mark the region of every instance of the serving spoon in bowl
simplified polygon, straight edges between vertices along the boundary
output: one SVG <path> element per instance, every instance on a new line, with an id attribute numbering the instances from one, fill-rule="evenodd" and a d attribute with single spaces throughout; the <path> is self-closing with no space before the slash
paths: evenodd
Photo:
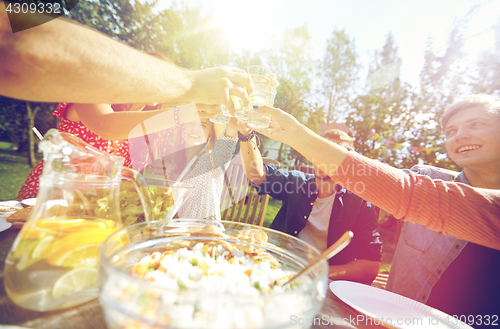
<path id="1" fill-rule="evenodd" d="M 354 235 L 352 231 L 346 231 L 339 239 L 322 253 L 318 258 L 303 269 L 297 274 L 284 283 L 283 286 L 289 284 L 297 278 L 306 273 L 310 270 L 323 259 L 328 260 L 344 249 L 351 241 Z"/>

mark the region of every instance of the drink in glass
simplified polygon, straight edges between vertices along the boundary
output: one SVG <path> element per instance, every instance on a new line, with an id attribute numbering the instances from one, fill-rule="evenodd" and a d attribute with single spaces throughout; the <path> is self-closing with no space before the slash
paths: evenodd
<path id="1" fill-rule="evenodd" d="M 111 211 L 109 189 L 103 190 L 94 185 L 95 189 L 89 190 L 64 191 L 66 198 L 46 202 L 47 206 L 39 205 L 38 210 L 33 210 L 41 216 L 33 220 L 29 220 L 21 230 L 5 263 L 4 276 L 5 289 L 10 299 L 21 307 L 38 311 L 45 311 L 70 307 L 90 300 L 98 296 L 97 281 L 98 256 L 100 246 L 108 236 L 122 227 L 118 212 Z"/>
<path id="2" fill-rule="evenodd" d="M 231 116 L 229 111 L 222 103 L 220 107 L 220 108 L 217 112 L 217 116 L 214 118 L 212 118 L 208 119 L 212 122 L 222 124 L 227 124 L 229 121 Z"/>
<path id="3" fill-rule="evenodd" d="M 262 128 L 268 128 L 270 121 L 270 115 L 262 113 L 255 112 L 254 109 L 255 107 L 264 106 L 273 106 L 276 92 L 264 91 L 255 90 L 250 96 L 250 103 L 248 115 L 248 126 L 255 129 Z"/>
<path id="4" fill-rule="evenodd" d="M 46 311 L 66 308 L 86 302 L 98 296 L 98 276 L 97 271 L 99 248 L 106 238 L 121 227 L 119 190 L 122 179 L 137 183 L 134 176 L 126 177 L 121 175 L 124 159 L 101 151 L 70 134 L 51 129 L 39 144 L 39 148 L 44 151 L 44 167 L 36 202 L 27 221 L 19 233 L 6 259 L 4 270 L 4 285 L 8 296 L 16 304 L 24 308 L 37 311 Z M 151 200 L 138 189 L 145 220 L 149 221 L 151 217 Z M 126 205 L 130 200 L 122 200 Z"/>
<path id="5" fill-rule="evenodd" d="M 264 66 L 259 65 L 255 65 L 248 68 L 248 72 L 252 80 L 254 86 L 254 90 L 260 90 L 273 91 L 274 87 L 272 84 L 272 80 L 271 77 L 273 73 L 270 69 Z"/>

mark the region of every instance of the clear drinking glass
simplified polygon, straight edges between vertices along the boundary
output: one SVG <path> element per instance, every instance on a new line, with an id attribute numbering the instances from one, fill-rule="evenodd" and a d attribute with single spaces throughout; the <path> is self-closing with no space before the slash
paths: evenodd
<path id="1" fill-rule="evenodd" d="M 229 122 L 231 115 L 228 109 L 222 104 L 221 105 L 218 111 L 217 112 L 217 116 L 214 118 L 213 118 L 208 119 L 212 122 L 222 124 L 226 124 Z"/>
<path id="2" fill-rule="evenodd" d="M 254 90 L 262 90 L 273 91 L 274 87 L 272 83 L 271 75 L 273 74 L 271 70 L 267 67 L 258 65 L 248 67 L 248 72 L 252 80 L 254 86 Z"/>
<path id="3" fill-rule="evenodd" d="M 248 72 L 252 80 L 254 87 L 253 94 L 249 95 L 250 101 L 249 106 L 241 113 L 237 113 L 237 118 L 244 121 L 248 121 L 248 126 L 252 128 L 264 128 L 269 127 L 270 117 L 269 115 L 258 113 L 254 111 L 254 106 L 272 106 L 277 92 L 276 87 L 277 87 L 276 76 L 269 68 L 259 65 L 255 65 L 248 68 Z"/>
<path id="4" fill-rule="evenodd" d="M 167 180 L 162 176 L 155 176 L 150 175 L 142 177 L 147 187 L 151 201 L 152 213 L 153 220 L 171 220 L 194 189 L 193 186 L 183 182 L 176 182 Z M 126 222 L 124 220 L 124 226 L 128 226 Z"/>
<path id="5" fill-rule="evenodd" d="M 250 96 L 250 102 L 249 111 L 247 116 L 248 120 L 248 126 L 253 129 L 264 128 L 268 128 L 270 121 L 270 115 L 254 111 L 254 108 L 261 106 L 273 106 L 276 94 L 276 91 L 269 91 L 255 90 Z"/>

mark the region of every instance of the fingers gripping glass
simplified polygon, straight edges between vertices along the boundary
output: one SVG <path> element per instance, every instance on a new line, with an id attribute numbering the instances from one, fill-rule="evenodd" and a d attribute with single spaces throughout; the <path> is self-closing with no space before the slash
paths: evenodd
<path id="1" fill-rule="evenodd" d="M 223 104 L 221 104 L 220 108 L 217 112 L 217 116 L 214 118 L 210 118 L 210 122 L 211 121 L 215 123 L 227 124 L 232 116 L 232 115 L 228 108 Z M 230 97 L 234 107 L 236 116 L 238 118 L 243 115 L 246 117 L 246 115 L 247 109 L 244 107 L 242 99 L 236 96 L 232 95 L 230 95 Z"/>

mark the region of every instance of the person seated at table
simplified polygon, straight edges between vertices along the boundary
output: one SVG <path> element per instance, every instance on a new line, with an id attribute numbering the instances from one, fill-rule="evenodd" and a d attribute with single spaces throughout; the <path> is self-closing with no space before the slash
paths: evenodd
<path id="1" fill-rule="evenodd" d="M 262 157 L 259 150 L 251 143 L 243 141 L 247 139 L 254 140 L 249 130 L 242 131 L 240 141 L 241 152 L 247 177 L 260 195 L 267 194 L 282 201 L 282 206 L 272 223 L 271 228 L 296 236 L 323 251 L 335 242 L 348 230 L 354 232 L 354 237 L 349 246 L 329 260 L 329 278 L 333 280 L 347 280 L 371 284 L 379 272 L 381 261 L 381 252 L 382 244 L 379 238 L 377 213 L 374 206 L 338 185 L 322 170 L 315 165 L 314 174 L 308 174 L 294 170 L 287 172 L 277 169 L 274 164 L 263 164 Z M 323 135 L 324 139 L 348 148 L 353 148 L 353 139 L 342 131 L 333 129 L 326 131 Z"/>
<path id="2" fill-rule="evenodd" d="M 402 171 L 348 151 L 333 144 L 324 141 L 312 132 L 298 123 L 296 119 L 281 110 L 265 107 L 255 111 L 270 114 L 273 121 L 270 128 L 257 131 L 279 141 L 288 143 L 316 165 L 321 167 L 338 183 L 395 216 L 404 220 L 425 225 L 435 231 L 454 235 L 459 238 L 494 249 L 485 248 L 478 254 L 479 246 L 473 244 L 470 251 L 466 251 L 465 256 L 476 255 L 476 259 L 468 258 L 471 262 L 461 274 L 474 280 L 483 280 L 489 283 L 486 289 L 481 288 L 482 282 L 470 282 L 457 288 L 457 291 L 447 291 L 445 298 L 454 295 L 456 303 L 452 300 L 449 305 L 468 305 L 468 299 L 482 298 L 487 301 L 477 315 L 482 317 L 486 315 L 490 318 L 498 314 L 499 297 L 498 286 L 498 269 L 494 268 L 499 262 L 483 261 L 496 259 L 500 246 L 500 196 L 498 171 L 491 168 L 499 168 L 500 114 L 500 99 L 486 95 L 472 95 L 461 99 L 446 110 L 442 119 L 442 124 L 447 138 L 446 145 L 453 159 L 463 166 L 474 170 L 464 170 L 464 175 L 470 183 L 480 185 L 487 188 L 474 188 L 456 180 L 450 182 L 411 172 L 407 175 Z M 425 244 L 416 245 L 422 255 L 434 252 L 435 245 L 443 244 L 442 238 L 434 237 Z M 441 276 L 446 277 L 443 271 L 447 266 L 446 260 L 442 265 L 430 270 Z M 465 245 L 464 241 L 457 241 L 444 250 L 459 250 Z M 475 306 L 470 304 L 465 313 L 450 313 L 454 315 L 474 315 Z M 413 265 L 405 274 L 415 271 L 421 271 L 415 263 L 418 259 L 414 259 Z M 468 288 L 475 286 L 482 289 L 481 296 Z M 426 282 L 426 276 L 420 276 L 422 287 L 433 282 Z M 476 271 L 476 266 L 482 267 L 482 273 L 470 274 Z M 356 184 L 363 184 L 364 189 L 355 189 Z M 407 235 L 402 234 L 401 239 L 408 239 Z"/>
<path id="3" fill-rule="evenodd" d="M 216 135 L 214 123 L 205 118 L 201 120 L 201 126 L 198 121 L 183 125 L 173 135 L 167 143 L 161 132 L 147 137 L 151 141 L 152 161 L 132 167 L 145 173 L 160 175 L 172 181 L 177 181 L 182 173 L 190 166 L 182 181 L 194 187 L 177 213 L 178 218 L 205 219 L 221 220 L 221 202 L 222 193 L 226 187 L 225 183 L 225 173 L 235 153 L 238 142 L 237 132 L 239 128 L 235 118 L 231 118 L 231 124 L 225 126 L 220 135 Z M 269 76 L 273 88 L 277 88 L 279 84 L 275 74 Z M 145 151 L 148 143 L 144 142 L 140 145 L 132 146 L 134 154 L 136 149 Z M 140 160 L 148 156 L 139 156 Z M 194 158 L 195 163 L 191 163 Z"/>
<path id="4" fill-rule="evenodd" d="M 404 222 L 402 228 L 400 238 L 397 245 L 386 289 L 416 300 L 453 315 L 469 315 L 494 314 L 499 315 L 500 307 L 500 251 L 495 250 L 459 239 L 453 236 L 435 232 L 420 224 Z M 500 189 L 500 99 L 485 95 L 470 95 L 461 98 L 445 110 L 441 118 L 442 128 L 446 138 L 446 149 L 450 158 L 463 169 L 460 173 L 429 166 L 417 165 L 410 170 L 414 173 L 426 175 L 432 178 L 458 182 L 476 187 L 495 189 Z"/>
<path id="5" fill-rule="evenodd" d="M 192 121 L 198 116 L 198 110 L 205 111 L 214 107 L 210 105 L 190 104 L 182 106 L 182 110 L 172 109 L 155 110 L 142 112 L 146 104 L 73 104 L 61 103 L 52 114 L 61 119 L 58 130 L 72 134 L 100 150 L 109 153 L 125 158 L 123 166 L 132 167 L 129 150 L 129 138 L 141 136 L 140 130 L 134 128 L 142 122 L 159 115 L 164 120 L 151 120 L 147 122 L 157 122 L 153 125 L 148 125 L 148 131 L 154 131 L 171 127 L 175 127 L 175 122 L 181 119 Z M 44 161 L 42 160 L 30 173 L 25 182 L 18 193 L 17 199 L 35 198 L 39 188 L 39 179 L 43 170 Z"/>
<path id="6" fill-rule="evenodd" d="M 160 175 L 172 181 L 176 181 L 189 164 L 190 166 L 181 181 L 194 187 L 177 213 L 178 218 L 205 219 L 221 220 L 221 197 L 224 186 L 224 174 L 234 154 L 238 140 L 236 130 L 228 126 L 217 136 L 214 124 L 207 118 L 200 119 L 201 125 L 196 122 L 185 124 L 166 144 L 161 136 L 154 137 L 157 142 L 152 143 L 153 161 L 145 165 L 142 171 L 145 175 Z"/>

